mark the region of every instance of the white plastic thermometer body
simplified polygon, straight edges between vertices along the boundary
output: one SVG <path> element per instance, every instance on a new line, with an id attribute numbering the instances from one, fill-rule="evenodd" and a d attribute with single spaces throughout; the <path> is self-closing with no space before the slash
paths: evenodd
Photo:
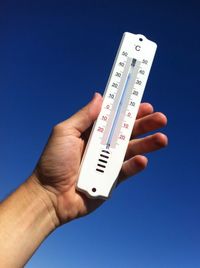
<path id="1" fill-rule="evenodd" d="M 97 198 L 108 198 L 117 180 L 118 175 L 122 166 L 124 158 L 130 138 L 136 117 L 145 87 L 157 46 L 155 43 L 149 40 L 142 35 L 125 32 L 123 35 L 109 78 L 105 92 L 101 111 L 93 127 L 82 161 L 77 185 L 77 189 L 85 193 L 90 197 Z"/>

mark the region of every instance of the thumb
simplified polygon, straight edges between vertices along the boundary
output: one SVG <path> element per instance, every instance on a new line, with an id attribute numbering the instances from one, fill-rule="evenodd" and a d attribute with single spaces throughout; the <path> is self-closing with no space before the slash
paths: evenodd
<path id="1" fill-rule="evenodd" d="M 97 118 L 100 112 L 103 99 L 101 95 L 99 93 L 95 93 L 93 99 L 84 107 L 79 111 L 72 116 L 67 120 L 67 122 L 69 126 L 74 128 L 80 132 L 80 134 L 82 133 L 92 125 Z"/>

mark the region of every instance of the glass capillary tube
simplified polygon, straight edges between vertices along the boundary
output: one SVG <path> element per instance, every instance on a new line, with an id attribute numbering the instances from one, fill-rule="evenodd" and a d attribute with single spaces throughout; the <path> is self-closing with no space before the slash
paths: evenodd
<path id="1" fill-rule="evenodd" d="M 112 124 L 108 138 L 106 143 L 106 147 L 108 150 L 110 146 L 112 141 L 113 135 L 115 131 L 118 121 L 123 105 L 123 103 L 126 97 L 126 92 L 128 88 L 129 83 L 132 73 L 133 75 L 133 70 L 136 63 L 136 59 L 132 59 L 132 60 L 128 73 L 126 81 L 122 90 L 122 92 L 117 105 L 114 117 L 112 123 Z"/>

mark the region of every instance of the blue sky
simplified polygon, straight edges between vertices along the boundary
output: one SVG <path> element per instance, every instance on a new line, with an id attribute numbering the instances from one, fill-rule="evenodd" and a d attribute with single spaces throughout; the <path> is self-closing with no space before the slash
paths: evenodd
<path id="1" fill-rule="evenodd" d="M 67 118 L 88 102 L 95 91 L 103 93 L 112 64 L 123 32 L 141 33 L 158 44 L 158 49 L 143 100 L 152 103 L 157 111 L 163 111 L 168 117 L 168 126 L 164 131 L 169 137 L 169 148 L 149 155 L 149 167 L 142 173 L 126 182 L 114 192 L 112 198 L 93 214 L 63 226 L 49 236 L 27 265 L 28 268 L 36 267 L 105 268 L 109 267 L 146 268 L 200 268 L 200 178 L 199 151 L 200 147 L 199 136 L 199 83 L 200 42 L 199 31 L 200 26 L 199 11 L 200 5 L 198 1 L 75 1 L 8 1 L 0 2 L 0 118 L 1 122 L 0 141 L 0 199 L 4 198 L 30 175 L 41 153 L 53 125 Z"/>

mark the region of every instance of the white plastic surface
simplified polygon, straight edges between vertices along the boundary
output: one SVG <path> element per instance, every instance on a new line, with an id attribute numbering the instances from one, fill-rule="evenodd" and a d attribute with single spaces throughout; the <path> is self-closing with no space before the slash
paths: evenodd
<path id="1" fill-rule="evenodd" d="M 101 111 L 96 122 L 93 127 L 88 143 L 85 150 L 81 165 L 79 177 L 77 183 L 77 189 L 83 192 L 93 198 L 108 198 L 115 184 L 122 165 L 127 148 L 145 87 L 157 47 L 155 43 L 149 40 L 145 36 L 138 34 L 134 34 L 126 32 L 123 35 L 107 84 L 104 94 L 104 98 Z"/>

